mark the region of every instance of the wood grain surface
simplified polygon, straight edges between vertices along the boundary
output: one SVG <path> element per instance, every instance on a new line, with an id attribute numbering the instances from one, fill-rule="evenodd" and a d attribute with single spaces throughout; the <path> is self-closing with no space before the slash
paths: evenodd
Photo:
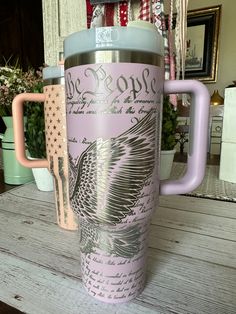
<path id="1" fill-rule="evenodd" d="M 183 196 L 170 196 L 160 197 L 160 205 L 153 216 L 150 234 L 150 245 L 148 253 L 147 282 L 143 293 L 136 299 L 126 304 L 112 305 L 102 303 L 90 297 L 84 289 L 81 281 L 78 233 L 60 229 L 55 222 L 56 218 L 53 192 L 39 192 L 35 185 L 31 183 L 3 193 L 0 197 L 0 300 L 26 313 L 44 314 L 63 313 L 134 313 L 225 314 L 232 314 L 236 312 L 236 203 L 215 201 Z"/>

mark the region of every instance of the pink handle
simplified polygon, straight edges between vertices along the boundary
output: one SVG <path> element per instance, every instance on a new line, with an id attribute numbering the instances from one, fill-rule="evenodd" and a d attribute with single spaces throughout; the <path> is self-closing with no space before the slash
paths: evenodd
<path id="1" fill-rule="evenodd" d="M 14 135 L 15 147 L 16 157 L 19 162 L 24 166 L 30 168 L 49 168 L 49 164 L 46 159 L 34 160 L 30 160 L 26 157 L 25 150 L 24 126 L 23 117 L 23 108 L 24 102 L 45 102 L 45 94 L 27 93 L 23 93 L 16 96 L 13 101 L 12 105 L 13 121 Z"/>
<path id="2" fill-rule="evenodd" d="M 165 180 L 160 183 L 160 194 L 164 195 L 188 193 L 192 191 L 200 185 L 204 177 L 205 171 L 207 153 L 209 118 L 209 110 L 210 98 L 209 93 L 205 85 L 204 85 L 198 81 L 192 80 L 174 81 L 166 81 L 164 84 L 164 91 L 166 94 L 177 93 L 188 93 L 192 95 L 191 106 L 191 115 L 189 138 L 189 149 L 186 174 L 181 178 L 177 180 Z"/>

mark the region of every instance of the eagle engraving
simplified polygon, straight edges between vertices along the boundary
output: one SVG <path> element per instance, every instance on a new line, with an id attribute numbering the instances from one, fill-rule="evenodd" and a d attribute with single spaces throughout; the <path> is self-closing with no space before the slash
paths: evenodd
<path id="1" fill-rule="evenodd" d="M 122 222 L 128 215 L 132 214 L 133 208 L 137 202 L 141 191 L 152 174 L 155 165 L 156 115 L 155 111 L 151 110 L 148 114 L 128 130 L 116 137 L 108 139 L 99 138 L 88 146 L 86 150 L 82 153 L 77 162 L 74 162 L 71 156 L 69 156 L 70 188 L 70 199 L 72 208 L 82 219 L 86 217 L 87 222 L 97 226 L 90 230 L 90 239 L 93 237 L 97 242 L 101 243 L 102 234 L 98 234 L 101 225 L 114 226 Z M 125 244 L 129 242 L 135 252 L 139 241 L 140 233 L 133 227 L 123 231 L 124 240 L 121 231 L 113 234 L 113 243 Z M 81 247 L 86 252 L 90 246 L 91 242 L 86 249 L 84 243 L 88 244 L 90 240 L 83 236 L 83 231 L 82 229 L 81 240 Z M 120 256 L 118 252 L 117 245 L 114 245 L 116 253 Z M 109 251 L 113 251 L 109 245 Z"/>
<path id="2" fill-rule="evenodd" d="M 96 247 L 110 255 L 115 255 L 121 257 L 127 258 L 131 258 L 139 253 L 141 243 L 140 238 L 142 234 L 141 229 L 139 225 L 128 226 L 127 228 L 118 230 L 110 229 L 111 230 L 90 223 L 84 219 L 80 219 L 80 249 L 83 254 L 95 253 Z"/>

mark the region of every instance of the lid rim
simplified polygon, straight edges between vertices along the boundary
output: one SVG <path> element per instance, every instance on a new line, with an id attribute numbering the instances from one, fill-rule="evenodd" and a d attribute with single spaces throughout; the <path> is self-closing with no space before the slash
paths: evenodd
<path id="1" fill-rule="evenodd" d="M 130 26 L 125 27 L 119 26 L 112 26 L 110 27 L 101 27 L 88 29 L 77 32 L 72 34 L 65 38 L 64 43 L 64 55 L 65 59 L 73 55 L 94 51 L 101 50 L 134 50 L 142 52 L 149 52 L 156 53 L 162 56 L 164 55 L 164 50 L 163 39 L 159 33 L 155 29 L 141 28 L 134 26 Z"/>
<path id="2" fill-rule="evenodd" d="M 43 73 L 43 80 L 45 80 L 57 78 L 63 78 L 64 76 L 64 65 L 60 64 L 62 65 L 54 66 L 50 66 L 43 68 L 42 75 Z"/>

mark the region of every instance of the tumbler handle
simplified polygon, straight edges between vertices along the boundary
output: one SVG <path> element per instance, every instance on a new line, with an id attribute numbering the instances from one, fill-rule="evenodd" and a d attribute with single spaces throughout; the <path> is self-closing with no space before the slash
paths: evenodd
<path id="1" fill-rule="evenodd" d="M 38 93 L 23 93 L 16 96 L 13 101 L 12 105 L 13 123 L 14 135 L 15 147 L 16 157 L 20 164 L 26 167 L 31 168 L 49 168 L 49 164 L 47 159 L 30 160 L 26 157 L 25 148 L 24 128 L 23 115 L 23 110 L 24 102 L 45 102 L 45 95 Z"/>
<path id="2" fill-rule="evenodd" d="M 204 178 L 207 154 L 208 136 L 209 114 L 209 110 L 210 98 L 209 93 L 205 85 L 195 80 L 172 80 L 164 82 L 164 94 L 183 93 L 187 93 L 192 95 L 191 114 L 189 138 L 189 148 L 187 164 L 187 171 L 184 176 L 177 180 L 163 180 L 160 184 L 160 194 L 163 195 L 178 194 L 189 193 L 199 186 Z"/>

